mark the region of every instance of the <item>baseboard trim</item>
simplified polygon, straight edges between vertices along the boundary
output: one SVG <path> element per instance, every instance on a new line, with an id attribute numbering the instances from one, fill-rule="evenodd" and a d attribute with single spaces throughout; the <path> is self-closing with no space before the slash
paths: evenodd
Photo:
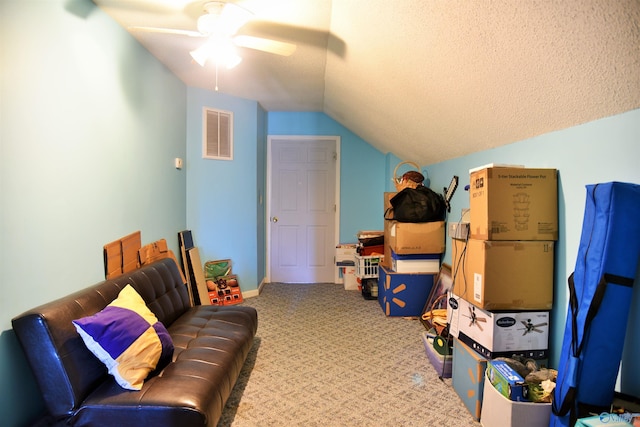
<path id="1" fill-rule="evenodd" d="M 263 286 L 266 284 L 266 280 L 267 279 L 263 278 L 259 285 L 257 289 L 250 290 L 245 292 L 242 292 L 243 298 L 249 298 L 259 296 L 262 291 Z"/>

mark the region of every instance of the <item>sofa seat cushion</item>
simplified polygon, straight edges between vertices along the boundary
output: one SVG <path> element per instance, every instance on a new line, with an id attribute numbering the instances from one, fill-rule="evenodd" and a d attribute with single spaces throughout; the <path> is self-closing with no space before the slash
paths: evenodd
<path id="1" fill-rule="evenodd" d="M 224 400 L 228 397 L 253 343 L 253 338 L 257 329 L 257 313 L 254 308 L 243 306 L 198 306 L 185 314 L 168 329 L 174 343 L 174 362 L 184 362 L 190 360 L 201 360 L 212 361 L 217 364 L 224 363 L 224 369 L 228 370 L 233 379 Z M 177 363 L 168 368 L 178 369 L 181 363 Z M 236 353 L 240 353 L 243 357 L 228 357 Z"/>
<path id="2" fill-rule="evenodd" d="M 174 359 L 184 350 L 191 346 L 198 337 L 215 337 L 220 336 L 234 341 L 243 340 L 248 331 L 253 338 L 257 330 L 257 313 L 254 308 L 246 306 L 196 306 L 186 312 L 168 328 L 175 348 Z"/>

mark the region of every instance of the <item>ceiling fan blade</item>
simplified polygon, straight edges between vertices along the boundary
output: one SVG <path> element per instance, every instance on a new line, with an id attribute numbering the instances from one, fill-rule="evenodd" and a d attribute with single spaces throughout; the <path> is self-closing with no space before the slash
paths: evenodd
<path id="1" fill-rule="evenodd" d="M 245 35 L 240 35 L 233 38 L 234 43 L 238 46 L 262 51 L 283 56 L 290 56 L 295 52 L 296 48 L 295 44 Z"/>
<path id="2" fill-rule="evenodd" d="M 182 35 L 192 37 L 204 37 L 207 36 L 197 31 L 187 30 L 173 29 L 153 27 L 131 26 L 127 28 L 131 31 L 160 33 L 169 34 Z"/>

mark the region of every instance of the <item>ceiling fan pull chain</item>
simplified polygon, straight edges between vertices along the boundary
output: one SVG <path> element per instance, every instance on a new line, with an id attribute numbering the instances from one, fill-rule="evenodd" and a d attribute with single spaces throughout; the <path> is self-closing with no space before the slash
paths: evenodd
<path id="1" fill-rule="evenodd" d="M 218 61 L 216 61 L 215 66 L 215 90 L 217 93 L 218 89 Z"/>

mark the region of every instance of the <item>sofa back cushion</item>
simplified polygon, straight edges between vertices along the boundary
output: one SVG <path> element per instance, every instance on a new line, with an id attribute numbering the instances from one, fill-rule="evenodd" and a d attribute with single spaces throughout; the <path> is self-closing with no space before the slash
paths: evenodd
<path id="1" fill-rule="evenodd" d="M 41 390 L 45 404 L 52 417 L 63 417 L 71 414 L 98 385 L 107 380 L 112 381 L 105 367 L 87 348 L 73 325 L 73 320 L 92 315 L 103 309 L 116 298 L 122 289 L 129 284 L 137 291 L 157 318 L 167 327 L 190 308 L 189 297 L 175 261 L 171 259 L 165 259 L 113 279 L 108 280 L 28 311 L 13 319 L 13 327 Z"/>

